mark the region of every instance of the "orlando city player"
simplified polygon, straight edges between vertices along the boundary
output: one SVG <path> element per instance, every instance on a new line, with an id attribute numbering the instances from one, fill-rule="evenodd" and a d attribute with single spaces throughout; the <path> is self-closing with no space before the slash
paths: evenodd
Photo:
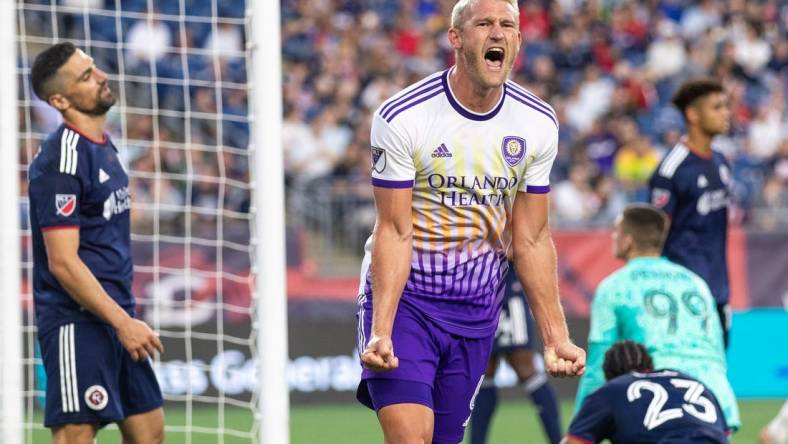
<path id="1" fill-rule="evenodd" d="M 709 79 L 696 79 L 684 83 L 672 98 L 673 103 L 683 114 L 688 133 L 663 159 L 649 181 L 651 203 L 666 212 L 671 219 L 671 224 L 663 253 L 670 260 L 688 268 L 705 280 L 716 302 L 716 311 L 722 323 L 723 340 L 727 347 L 731 316 L 729 305 L 729 285 L 727 263 L 727 231 L 729 192 L 731 181 L 730 167 L 722 154 L 712 149 L 712 141 L 715 136 L 727 133 L 730 126 L 730 109 L 722 86 L 719 82 Z"/>
<path id="2" fill-rule="evenodd" d="M 471 419 L 470 444 L 484 444 L 487 440 L 490 423 L 497 406 L 498 398 L 494 377 L 501 359 L 505 359 L 516 373 L 519 385 L 535 405 L 545 434 L 551 444 L 558 444 L 562 436 L 557 398 L 554 391 L 548 382 L 541 355 L 535 353 L 534 320 L 521 284 L 510 262 L 510 271 L 507 276 L 504 299 L 490 359 L 485 373 L 485 377 L 476 399 Z"/>
<path id="3" fill-rule="evenodd" d="M 144 322 L 134 319 L 135 301 L 131 293 L 132 269 L 130 233 L 128 177 L 118 158 L 116 148 L 104 131 L 106 113 L 115 102 L 105 73 L 95 66 L 93 59 L 70 43 L 59 43 L 37 55 L 32 68 L 31 79 L 35 93 L 62 114 L 64 122 L 44 140 L 29 170 L 29 190 L 34 261 L 34 298 L 39 341 L 48 382 L 44 425 L 51 428 L 54 443 L 93 443 L 97 429 L 115 421 L 127 443 L 159 443 L 163 441 L 162 396 L 149 360 L 156 350 L 164 351 L 158 337 Z"/>
<path id="4" fill-rule="evenodd" d="M 582 406 L 570 425 L 569 432 L 562 444 L 581 444 L 598 443 L 608 438 L 613 444 L 689 443 L 698 444 L 727 444 L 729 431 L 719 404 L 713 393 L 699 380 L 681 372 L 669 369 L 655 370 L 651 357 L 643 345 L 630 341 L 622 341 L 615 344 L 606 352 L 603 367 L 607 383 L 585 399 Z"/>
<path id="5" fill-rule="evenodd" d="M 510 248 L 544 340 L 546 369 L 554 375 L 576 375 L 584 372 L 585 352 L 571 343 L 558 297 L 555 252 L 548 224 L 549 173 L 556 154 L 558 130 L 554 110 L 528 91 L 506 80 L 521 44 L 516 0 L 460 0 L 453 9 L 448 38 L 455 51 L 456 66 L 430 76 L 386 101 L 374 114 L 371 137 L 373 164 L 372 180 L 378 216 L 373 235 L 367 243 L 359 293 L 359 350 L 364 368 L 356 397 L 376 412 L 387 443 L 415 442 L 460 443 L 488 360 L 500 310 Z"/>
<path id="6" fill-rule="evenodd" d="M 648 350 L 657 368 L 676 369 L 702 381 L 719 399 L 728 425 L 735 430 L 740 426 L 739 413 L 734 394 L 726 375 L 726 362 L 719 320 L 716 315 L 714 301 L 705 282 L 691 271 L 660 256 L 669 221 L 663 212 L 649 204 L 630 204 L 616 222 L 613 239 L 615 257 L 626 261 L 626 265 L 609 276 L 598 287 L 592 303 L 587 373 L 581 378 L 574 409 L 579 408 L 586 396 L 604 384 L 602 366 L 604 353 L 617 341 L 627 339 L 642 343 Z"/>

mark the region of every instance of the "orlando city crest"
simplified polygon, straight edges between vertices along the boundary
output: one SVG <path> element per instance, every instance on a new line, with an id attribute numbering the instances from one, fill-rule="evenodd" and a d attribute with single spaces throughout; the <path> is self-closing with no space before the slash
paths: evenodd
<path id="1" fill-rule="evenodd" d="M 516 136 L 508 136 L 503 138 L 502 147 L 502 154 L 505 161 L 512 167 L 516 166 L 525 156 L 526 148 L 526 143 L 524 139 Z"/>

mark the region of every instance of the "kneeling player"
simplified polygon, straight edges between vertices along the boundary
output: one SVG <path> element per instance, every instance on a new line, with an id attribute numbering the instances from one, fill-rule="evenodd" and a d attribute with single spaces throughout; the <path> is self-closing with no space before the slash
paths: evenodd
<path id="1" fill-rule="evenodd" d="M 477 396 L 471 420 L 471 444 L 482 444 L 486 442 L 490 423 L 497 405 L 497 390 L 494 379 L 501 357 L 504 357 L 517 374 L 519 384 L 537 407 L 545 434 L 551 443 L 556 444 L 560 441 L 562 433 L 556 395 L 548 382 L 541 356 L 534 352 L 533 318 L 513 264 L 510 263 L 503 304 L 492 352 L 481 388 Z"/>
<path id="2" fill-rule="evenodd" d="M 613 444 L 668 443 L 720 444 L 728 443 L 728 431 L 725 418 L 714 394 L 699 381 L 685 374 L 672 370 L 653 370 L 652 359 L 643 345 L 630 341 L 621 341 L 612 346 L 605 354 L 604 371 L 607 383 L 586 398 L 570 426 L 568 436 L 564 439 L 563 444 L 579 444 L 598 443 L 608 438 Z"/>

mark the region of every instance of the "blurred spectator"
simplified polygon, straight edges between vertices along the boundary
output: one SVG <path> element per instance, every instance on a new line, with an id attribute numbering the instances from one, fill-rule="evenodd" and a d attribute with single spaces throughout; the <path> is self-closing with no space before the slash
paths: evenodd
<path id="1" fill-rule="evenodd" d="M 771 49 L 769 43 L 761 38 L 762 29 L 760 23 L 753 20 L 747 22 L 745 34 L 734 40 L 734 59 L 741 67 L 747 75 L 754 77 L 768 64 L 771 56 Z"/>
<path id="2" fill-rule="evenodd" d="M 589 183 L 589 168 L 585 163 L 573 164 L 569 171 L 568 179 L 562 181 L 555 185 L 553 193 L 553 215 L 559 225 L 570 226 L 580 226 L 583 221 L 591 219 L 596 213 L 598 206 L 598 201 Z"/>
<path id="3" fill-rule="evenodd" d="M 128 53 L 129 61 L 132 66 L 151 63 L 157 61 L 166 54 L 172 42 L 172 37 L 170 29 L 153 13 L 149 13 L 145 20 L 138 21 L 129 29 L 126 41 L 128 46 Z"/>
<path id="4" fill-rule="evenodd" d="M 224 22 L 219 22 L 216 27 L 209 35 L 205 43 L 205 49 L 211 50 L 221 55 L 232 54 L 236 54 L 243 51 L 243 35 L 242 28 L 233 24 Z"/>
<path id="5" fill-rule="evenodd" d="M 674 22 L 667 20 L 661 20 L 657 26 L 657 39 L 650 44 L 647 54 L 647 62 L 648 70 L 653 80 L 658 81 L 666 77 L 673 76 L 680 72 L 684 67 L 687 59 L 684 41 L 679 38 L 677 28 Z"/>
<path id="6" fill-rule="evenodd" d="M 620 148 L 616 155 L 615 162 L 615 178 L 619 181 L 631 200 L 638 201 L 645 201 L 647 197 L 646 185 L 652 173 L 660 161 L 660 155 L 652 148 L 648 139 L 641 136 L 637 136 Z"/>
<path id="7" fill-rule="evenodd" d="M 655 158 L 674 146 L 682 132 L 682 120 L 669 101 L 676 87 L 689 76 L 709 75 L 724 81 L 733 113 L 731 133 L 714 142 L 730 159 L 735 180 L 734 194 L 744 210 L 776 204 L 785 186 L 788 163 L 784 88 L 788 85 L 788 22 L 784 2 L 727 0 L 637 2 L 628 0 L 594 2 L 521 0 L 519 15 L 524 47 L 511 77 L 552 105 L 559 119 L 559 151 L 552 174 L 559 225 L 568 220 L 577 227 L 602 223 L 622 198 L 637 199 L 638 182 Z M 361 212 L 373 209 L 368 184 L 369 116 L 383 101 L 411 83 L 453 64 L 453 52 L 445 36 L 453 0 L 380 0 L 375 2 L 286 0 L 282 1 L 283 102 L 286 113 L 283 135 L 287 183 L 299 186 L 320 178 L 337 182 L 319 197 L 347 203 L 346 194 Z M 198 162 L 213 162 L 203 173 L 218 174 L 218 162 L 225 162 L 225 174 L 244 181 L 248 175 L 248 158 L 241 154 L 249 142 L 245 59 L 223 57 L 244 50 L 243 4 L 230 8 L 219 2 L 217 26 L 191 18 L 211 14 L 206 2 L 185 2 L 194 8 L 181 24 L 147 11 L 147 2 L 107 2 L 96 0 L 62 0 L 64 4 L 101 10 L 113 25 L 116 7 L 124 8 L 121 29 L 93 29 L 92 38 L 125 41 L 127 63 L 123 67 L 115 50 L 105 50 L 105 42 L 88 49 L 99 67 L 113 67 L 122 80 L 113 80 L 113 90 L 124 91 L 126 111 L 112 110 L 112 130 L 126 134 L 125 154 L 131 169 L 142 173 L 199 171 Z M 176 179 L 156 185 L 148 178 L 133 179 L 133 192 L 146 199 L 158 188 L 174 195 L 172 205 L 196 196 L 208 207 L 221 204 L 241 208 L 249 200 L 246 191 L 225 189 L 224 202 L 219 202 L 219 186 Z M 19 125 L 36 132 L 46 132 L 59 122 L 56 112 L 34 101 Z M 53 16 L 28 9 L 24 15 L 27 35 L 51 38 Z M 83 38 L 85 22 L 79 13 L 58 20 L 60 37 Z M 39 49 L 30 40 L 27 53 L 31 59 Z M 194 48 L 217 49 L 218 59 Z M 218 149 L 225 153 L 206 155 L 202 151 Z M 145 211 L 138 217 L 149 220 L 153 213 Z M 33 136 L 28 142 L 34 150 L 38 142 Z M 97 26 L 94 14 L 88 25 Z M 157 79 L 145 80 L 155 71 Z"/>

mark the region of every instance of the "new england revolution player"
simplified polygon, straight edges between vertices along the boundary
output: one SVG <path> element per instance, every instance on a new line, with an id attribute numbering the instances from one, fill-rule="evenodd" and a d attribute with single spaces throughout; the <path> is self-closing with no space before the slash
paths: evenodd
<path id="1" fill-rule="evenodd" d="M 643 345 L 630 341 L 622 341 L 615 344 L 606 352 L 604 360 L 604 372 L 607 383 L 584 400 L 582 406 L 570 425 L 568 435 L 562 444 L 583 444 L 598 443 L 608 438 L 614 444 L 727 444 L 729 432 L 718 402 L 713 393 L 700 381 L 681 372 L 670 369 L 655 370 L 651 357 Z"/>
<path id="2" fill-rule="evenodd" d="M 558 298 L 555 251 L 548 225 L 549 174 L 557 149 L 558 124 L 554 111 L 543 101 L 507 79 L 521 43 L 516 0 L 461 0 L 453 8 L 448 38 L 455 51 L 456 66 L 434 74 L 389 99 L 374 113 L 371 137 L 373 164 L 372 181 L 378 215 L 374 231 L 365 248 L 359 293 L 359 352 L 364 369 L 357 393 L 358 400 L 376 411 L 387 443 L 416 442 L 454 444 L 461 442 L 488 361 L 500 311 L 510 248 L 545 344 L 545 366 L 555 376 L 573 376 L 584 372 L 585 353 L 571 342 Z"/>
<path id="3" fill-rule="evenodd" d="M 61 113 L 64 122 L 44 140 L 29 169 L 30 214 L 34 255 L 34 295 L 37 329 L 47 381 L 44 425 L 51 428 L 54 443 L 92 443 L 99 427 L 116 422 L 126 443 L 159 443 L 163 441 L 163 400 L 149 358 L 164 349 L 157 336 L 144 322 L 134 319 L 135 301 L 131 293 L 132 273 L 128 177 L 118 158 L 117 150 L 104 131 L 106 116 L 115 99 L 108 86 L 107 75 L 94 64 L 93 59 L 70 43 L 59 43 L 37 55 L 32 68 L 31 81 L 36 94 Z"/>
<path id="4" fill-rule="evenodd" d="M 514 265 L 510 263 L 506 283 L 504 299 L 491 355 L 480 390 L 476 398 L 470 425 L 470 444 L 483 444 L 487 442 L 489 427 L 498 402 L 498 396 L 494 378 L 501 359 L 505 359 L 517 375 L 518 384 L 534 404 L 538 413 L 544 433 L 551 444 L 558 444 L 562 436 L 560 416 L 556 394 L 548 382 L 541 355 L 534 352 L 535 341 L 533 324 L 534 320 L 521 284 L 514 270 Z"/>
<path id="5" fill-rule="evenodd" d="M 731 317 L 729 302 L 729 284 L 727 264 L 727 234 L 729 191 L 731 176 L 730 168 L 722 154 L 712 149 L 712 141 L 715 136 L 727 133 L 730 126 L 731 113 L 723 87 L 719 82 L 709 79 L 696 79 L 684 83 L 674 95 L 672 102 L 682 112 L 688 133 L 669 151 L 653 174 L 649 183 L 651 203 L 666 212 L 671 219 L 671 224 L 663 253 L 668 259 L 690 269 L 706 281 L 716 302 L 716 309 L 722 324 L 723 339 L 727 348 Z"/>
<path id="6" fill-rule="evenodd" d="M 616 257 L 625 261 L 625 266 L 608 276 L 598 287 L 591 305 L 591 323 L 588 341 L 588 367 L 580 382 L 576 397 L 575 411 L 581 406 L 586 396 L 604 384 L 603 371 L 603 358 L 607 350 L 619 340 L 632 340 L 643 344 L 648 350 L 657 368 L 675 369 L 701 380 L 716 396 L 720 403 L 728 425 L 735 431 L 741 425 L 734 392 L 727 378 L 727 367 L 719 320 L 716 314 L 715 303 L 705 282 L 691 271 L 660 256 L 669 221 L 663 212 L 648 204 L 630 204 L 617 219 L 613 235 L 613 249 Z"/>

